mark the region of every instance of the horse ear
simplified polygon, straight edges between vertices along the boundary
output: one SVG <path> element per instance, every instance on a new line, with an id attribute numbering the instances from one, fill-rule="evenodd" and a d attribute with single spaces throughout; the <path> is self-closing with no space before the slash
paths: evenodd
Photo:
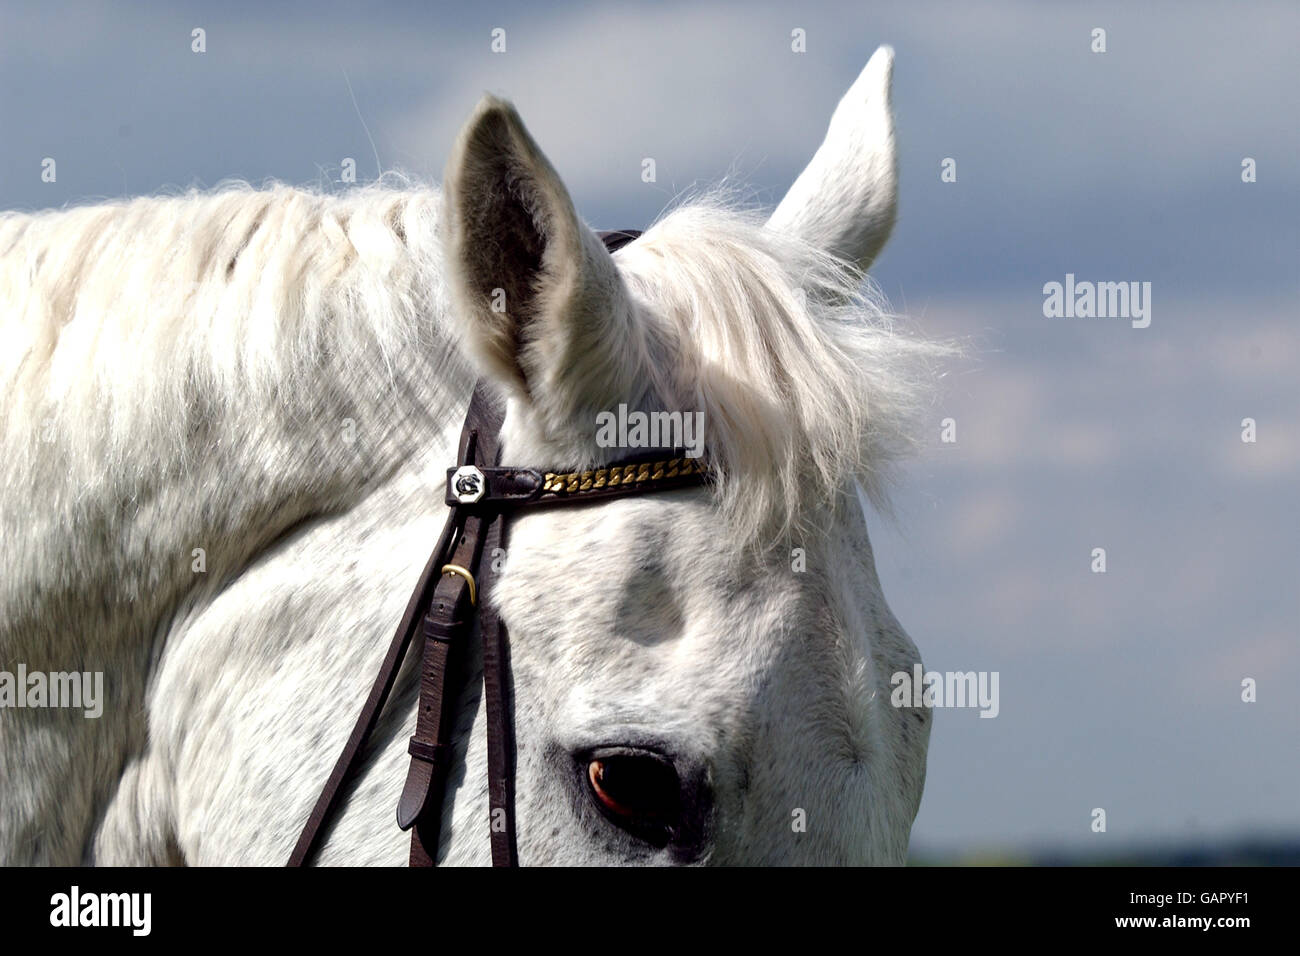
<path id="1" fill-rule="evenodd" d="M 587 409 L 608 408 L 629 386 L 633 377 L 633 313 L 620 276 L 602 242 L 580 219 L 565 186 L 509 102 L 486 95 L 461 131 L 452 153 L 445 178 L 442 228 L 453 303 L 468 349 L 482 371 L 543 415 L 543 423 L 558 429 L 576 423 Z"/>
<path id="2" fill-rule="evenodd" d="M 886 242 L 895 222 L 897 207 L 897 158 L 890 99 L 893 49 L 884 45 L 877 50 L 835 110 L 822 145 L 772 215 L 767 227 L 797 236 L 823 250 L 866 269 Z"/>

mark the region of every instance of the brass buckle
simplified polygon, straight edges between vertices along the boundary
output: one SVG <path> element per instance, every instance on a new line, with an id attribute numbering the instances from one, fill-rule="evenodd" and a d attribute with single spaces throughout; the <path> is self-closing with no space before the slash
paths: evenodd
<path id="1" fill-rule="evenodd" d="M 463 578 L 468 584 L 471 604 L 476 606 L 477 602 L 476 587 L 476 583 L 473 574 L 467 569 L 459 565 L 453 564 L 446 564 L 441 568 L 441 573 L 446 574 L 453 574 Z"/>

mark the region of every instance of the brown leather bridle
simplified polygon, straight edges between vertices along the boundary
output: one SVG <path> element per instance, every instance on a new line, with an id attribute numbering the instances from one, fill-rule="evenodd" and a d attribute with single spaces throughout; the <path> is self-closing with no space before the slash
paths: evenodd
<path id="1" fill-rule="evenodd" d="M 432 866 L 437 856 L 458 694 L 446 692 L 449 673 L 464 670 L 462 658 L 477 615 L 482 651 L 487 730 L 491 852 L 494 866 L 517 866 L 514 808 L 514 748 L 507 630 L 490 600 L 493 562 L 482 563 L 482 557 L 504 546 L 509 519 L 520 510 L 537 506 L 572 504 L 700 485 L 710 478 L 706 464 L 678 449 L 639 455 L 586 471 L 558 472 L 498 465 L 503 410 L 481 380 L 475 385 L 460 440 L 457 467 L 449 468 L 445 498 L 450 510 L 444 528 L 415 588 L 359 718 L 314 807 L 289 860 L 289 866 L 306 865 L 319 847 L 325 827 L 335 813 L 392 689 L 405 654 L 418 630 L 423 633 L 424 649 L 416 727 L 407 749 L 412 759 L 397 810 L 398 826 L 412 831 L 410 866 Z M 600 232 L 610 254 L 640 236 L 639 231 Z"/>

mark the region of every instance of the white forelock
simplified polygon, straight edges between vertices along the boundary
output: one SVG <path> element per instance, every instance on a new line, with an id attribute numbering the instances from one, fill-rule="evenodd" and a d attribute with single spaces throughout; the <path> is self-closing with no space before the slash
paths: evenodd
<path id="1" fill-rule="evenodd" d="M 917 444 L 917 415 L 926 407 L 936 376 L 937 360 L 951 352 L 950 347 L 905 333 L 873 285 L 854 267 L 793 236 L 765 227 L 761 213 L 734 209 L 723 194 L 707 195 L 672 211 L 616 256 L 625 279 L 662 345 L 662 360 L 650 364 L 654 389 L 672 410 L 703 411 L 707 454 L 721 478 L 719 493 L 737 531 L 747 542 L 760 534 L 778 539 L 791 532 L 806 532 L 809 514 L 826 506 L 849 481 L 860 480 L 875 505 L 885 506 L 891 465 Z"/>

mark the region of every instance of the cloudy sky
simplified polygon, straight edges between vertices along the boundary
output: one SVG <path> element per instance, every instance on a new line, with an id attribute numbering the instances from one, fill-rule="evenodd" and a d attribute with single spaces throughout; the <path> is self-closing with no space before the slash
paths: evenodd
<path id="1" fill-rule="evenodd" d="M 949 373 L 925 453 L 902 476 L 895 520 L 872 520 L 884 590 L 932 669 L 1000 672 L 1001 712 L 995 720 L 953 709 L 936 715 L 926 796 L 913 833 L 916 848 L 943 853 L 1046 846 L 1111 851 L 1141 843 L 1300 831 L 1300 599 L 1297 595 L 1300 456 L 1300 269 L 1300 68 L 1294 50 L 1300 15 L 1296 4 L 746 3 L 580 3 L 539 12 L 536 4 L 480 2 L 469 12 L 433 4 L 169 4 L 165 11 L 47 3 L 0 9 L 0 208 L 32 209 L 216 184 L 227 177 L 337 186 L 346 157 L 367 180 L 381 167 L 438 179 L 455 131 L 484 90 L 512 98 L 593 226 L 635 227 L 649 222 L 685 190 L 728 180 L 758 203 L 774 206 L 818 144 L 835 103 L 879 43 L 893 44 L 902 183 L 900 224 L 872 273 L 893 304 L 922 333 L 964 339 L 971 355 Z M 1043 317 L 1043 285 L 1071 273 L 1080 280 L 1151 282 L 1151 323 Z M 1092 808 L 1107 809 L 1107 833 L 1090 832 Z M 957 443 L 939 442 L 939 421 L 955 419 Z M 40 181 L 43 158 L 57 159 L 57 183 Z M 642 158 L 656 159 L 657 183 L 641 182 Z M 1242 679 L 1257 680 L 1258 702 L 1241 701 Z M 1106 548 L 1107 573 L 1092 573 L 1092 550 Z M 940 182 L 943 159 L 956 160 L 957 182 Z M 492 29 L 505 29 L 506 52 L 490 51 Z M 1242 419 L 1256 420 L 1257 441 L 1242 442 Z M 206 31 L 206 53 L 191 52 L 193 29 Z M 806 53 L 791 52 L 793 29 L 806 31 Z M 1106 53 L 1092 52 L 1094 28 L 1106 30 Z M 1257 182 L 1242 182 L 1244 158 L 1254 159 Z"/>

